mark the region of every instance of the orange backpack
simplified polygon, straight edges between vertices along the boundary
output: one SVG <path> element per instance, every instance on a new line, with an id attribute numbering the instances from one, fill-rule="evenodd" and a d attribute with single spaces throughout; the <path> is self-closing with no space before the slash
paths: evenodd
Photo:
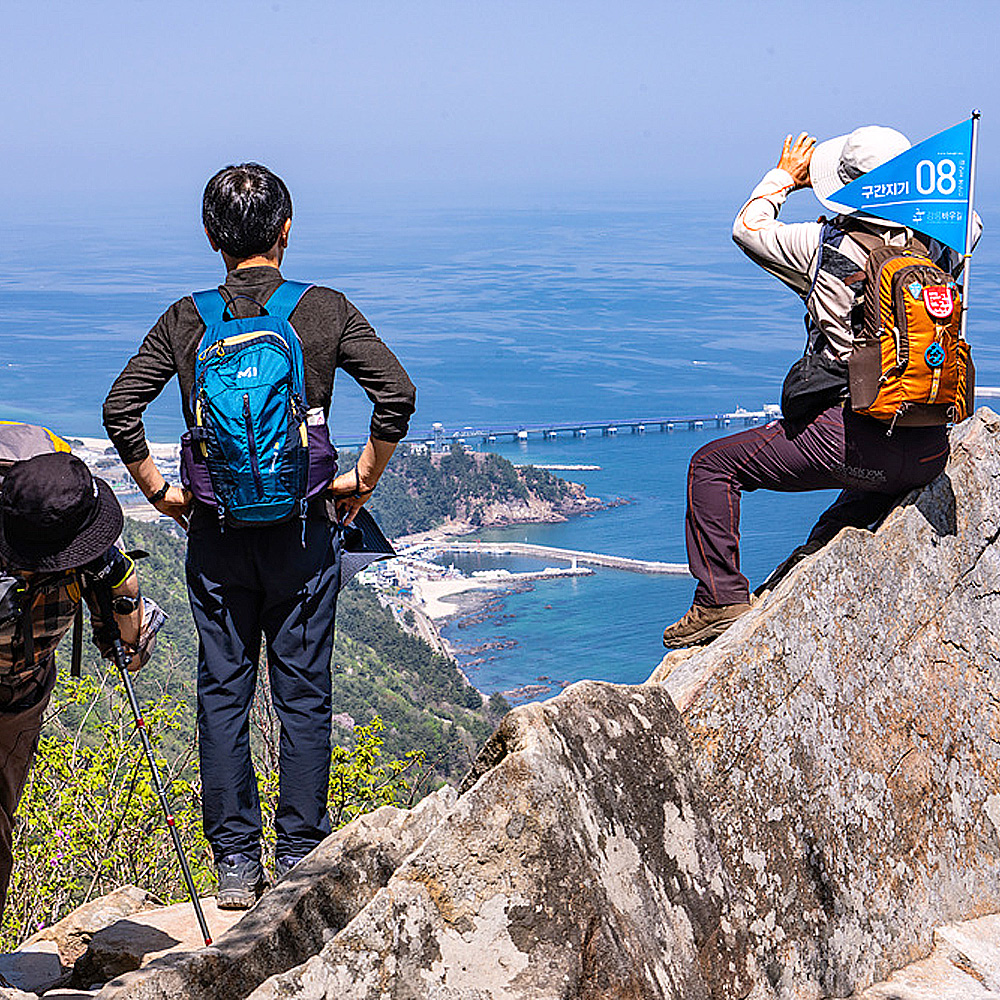
<path id="1" fill-rule="evenodd" d="M 972 410 L 974 394 L 974 368 L 968 343 L 961 336 L 962 299 L 957 281 L 931 260 L 925 247 L 915 239 L 903 247 L 885 245 L 879 240 L 873 248 L 863 234 L 850 234 L 869 251 L 865 272 L 864 321 L 849 360 L 851 409 L 896 426 L 928 426 L 963 421 Z"/>

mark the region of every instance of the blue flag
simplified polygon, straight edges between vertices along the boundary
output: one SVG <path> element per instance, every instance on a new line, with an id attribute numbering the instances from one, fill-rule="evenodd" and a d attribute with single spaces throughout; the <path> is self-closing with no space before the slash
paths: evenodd
<path id="1" fill-rule="evenodd" d="M 972 164 L 972 118 L 943 131 L 918 144 L 833 193 L 831 200 L 873 216 L 918 230 L 961 253 L 965 252 L 966 228 L 969 210 L 969 189 Z"/>

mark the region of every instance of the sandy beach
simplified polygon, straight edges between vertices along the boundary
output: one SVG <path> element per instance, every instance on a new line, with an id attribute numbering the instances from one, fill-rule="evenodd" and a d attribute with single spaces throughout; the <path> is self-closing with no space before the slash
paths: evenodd
<path id="1" fill-rule="evenodd" d="M 414 596 L 420 603 L 425 614 L 436 622 L 449 618 L 466 609 L 454 598 L 470 591 L 495 591 L 504 588 L 502 583 L 488 582 L 465 577 L 458 578 L 420 579 L 414 583 Z"/>

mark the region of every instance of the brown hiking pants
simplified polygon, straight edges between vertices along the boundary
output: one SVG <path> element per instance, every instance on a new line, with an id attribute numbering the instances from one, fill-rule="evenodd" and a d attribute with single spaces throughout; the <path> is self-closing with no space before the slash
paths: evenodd
<path id="1" fill-rule="evenodd" d="M 693 455 L 688 474 L 686 537 L 689 566 L 698 583 L 693 603 L 709 607 L 749 602 L 749 583 L 740 571 L 739 544 L 740 501 L 742 492 L 763 489 L 784 492 L 798 492 L 841 487 L 842 493 L 815 525 L 808 541 L 826 542 L 844 526 L 868 527 L 885 515 L 902 494 L 930 482 L 944 469 L 949 449 L 946 427 L 898 427 L 888 436 L 886 425 L 837 404 L 802 425 L 779 420 L 710 442 Z"/>
<path id="2" fill-rule="evenodd" d="M 43 716 L 56 680 L 56 671 L 53 664 L 46 682 L 41 691 L 39 700 L 32 706 L 9 712 L 0 710 L 0 919 L 3 913 L 13 864 L 12 850 L 13 828 L 13 816 L 21 797 L 37 744 Z"/>

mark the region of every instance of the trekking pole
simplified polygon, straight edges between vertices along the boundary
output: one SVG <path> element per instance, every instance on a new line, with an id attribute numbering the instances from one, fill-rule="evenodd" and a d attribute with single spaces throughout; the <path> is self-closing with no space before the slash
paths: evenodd
<path id="1" fill-rule="evenodd" d="M 137 700 L 128 665 L 130 659 L 124 648 L 117 622 L 113 613 L 111 589 L 106 580 L 96 575 L 92 590 L 98 605 L 103 624 L 99 638 L 110 645 L 114 661 L 123 682 L 135 721 L 135 728 L 138 733 L 149 765 L 153 783 L 165 816 L 166 822 L 205 944 L 210 947 L 212 940 L 175 823 L 175 819 L 157 767 L 140 707 Z"/>

